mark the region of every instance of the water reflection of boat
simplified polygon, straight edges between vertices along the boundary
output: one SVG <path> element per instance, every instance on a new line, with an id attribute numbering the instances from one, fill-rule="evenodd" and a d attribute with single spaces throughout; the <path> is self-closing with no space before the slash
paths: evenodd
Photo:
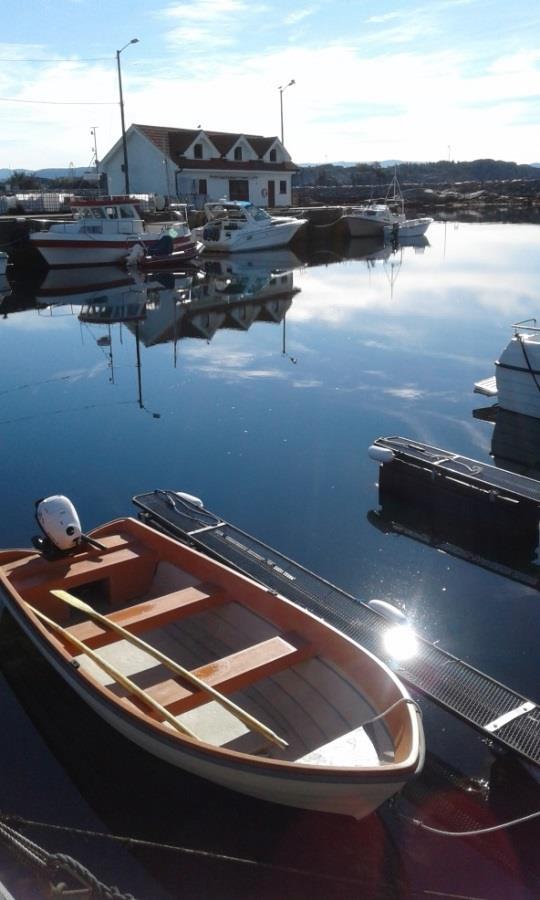
<path id="1" fill-rule="evenodd" d="M 106 292 L 110 290 L 143 282 L 143 277 L 137 273 L 130 273 L 117 266 L 101 266 L 97 268 L 74 267 L 62 269 L 52 269 L 47 272 L 36 292 L 36 299 L 49 305 L 66 303 L 81 304 L 88 301 L 93 295 Z"/>
<path id="2" fill-rule="evenodd" d="M 529 319 L 513 324 L 514 333 L 495 365 L 495 375 L 475 383 L 473 391 L 496 399 L 500 408 L 512 412 L 540 419 L 540 329 L 536 323 L 536 319 Z"/>
<path id="3" fill-rule="evenodd" d="M 491 442 L 491 454 L 496 465 L 502 468 L 540 480 L 540 419 L 530 416 L 524 416 L 495 406 L 473 410 L 473 418 L 489 422 L 493 425 L 493 430 Z"/>
<path id="4" fill-rule="evenodd" d="M 403 250 L 409 247 L 413 248 L 415 254 L 422 254 L 430 244 L 425 234 L 420 236 L 399 238 L 395 240 L 387 240 L 382 237 L 351 238 L 338 247 L 318 250 L 311 258 L 311 264 L 316 264 L 338 262 L 349 260 L 365 261 L 368 266 L 373 266 L 380 261 L 385 262 L 392 258 L 401 258 Z"/>
<path id="5" fill-rule="evenodd" d="M 10 283 L 5 275 L 0 275 L 0 307 L 5 299 L 11 295 L 12 291 L 11 285 Z"/>

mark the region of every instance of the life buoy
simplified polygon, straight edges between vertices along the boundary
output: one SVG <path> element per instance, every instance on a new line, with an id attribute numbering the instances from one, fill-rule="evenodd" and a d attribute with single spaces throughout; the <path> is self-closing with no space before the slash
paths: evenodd
<path id="1" fill-rule="evenodd" d="M 268 192 L 266 188 L 263 188 L 261 192 L 263 198 L 265 198 L 268 196 Z"/>

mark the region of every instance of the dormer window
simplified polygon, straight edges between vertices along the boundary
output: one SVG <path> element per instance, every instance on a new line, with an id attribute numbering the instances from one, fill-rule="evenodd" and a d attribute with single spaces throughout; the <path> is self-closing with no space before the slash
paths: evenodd
<path id="1" fill-rule="evenodd" d="M 237 146 L 234 150 L 234 159 L 240 162 L 243 158 L 242 152 L 242 148 L 241 146 Z"/>
<path id="2" fill-rule="evenodd" d="M 277 160 L 277 154 L 276 149 L 272 149 L 271 151 L 270 149 L 270 161 L 272 162 L 276 162 Z"/>
<path id="3" fill-rule="evenodd" d="M 194 145 L 194 158 L 197 159 L 203 159 L 203 147 L 202 143 L 198 143 Z"/>

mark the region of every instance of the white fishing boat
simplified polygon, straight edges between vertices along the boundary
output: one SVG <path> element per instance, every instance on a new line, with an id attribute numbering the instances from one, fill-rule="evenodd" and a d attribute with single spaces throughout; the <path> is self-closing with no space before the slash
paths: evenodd
<path id="1" fill-rule="evenodd" d="M 423 729 L 418 709 L 395 674 L 372 654 L 328 624 L 287 599 L 225 565 L 133 518 L 121 518 L 83 535 L 76 511 L 68 499 L 57 495 L 38 502 L 36 515 L 46 537 L 34 542 L 35 550 L 0 550 L 0 591 L 7 609 L 53 667 L 86 704 L 126 738 L 168 763 L 231 789 L 266 801 L 363 818 L 395 793 L 424 765 Z"/>
<path id="2" fill-rule="evenodd" d="M 344 208 L 342 220 L 351 238 L 360 237 L 393 236 L 399 239 L 423 236 L 434 219 L 429 217 L 407 218 L 404 207 L 404 198 L 397 178 L 394 177 L 389 188 L 384 203 L 371 203 Z"/>
<path id="3" fill-rule="evenodd" d="M 474 391 L 497 400 L 498 405 L 501 409 L 527 416 L 540 418 L 540 330 L 535 319 L 529 319 L 513 324 L 514 333 L 495 365 L 495 375 L 475 383 Z"/>
<path id="4" fill-rule="evenodd" d="M 268 249 L 286 246 L 305 223 L 305 219 L 290 217 L 272 216 L 265 210 L 247 201 L 234 201 L 222 200 L 205 203 L 204 209 L 207 220 L 206 225 L 193 229 L 193 237 L 202 242 L 205 250 L 223 252 L 236 252 Z"/>
<path id="5" fill-rule="evenodd" d="M 156 253 L 160 257 L 173 255 L 176 261 L 193 259 L 201 248 L 192 237 L 188 223 L 186 209 L 177 211 L 178 218 L 165 222 L 145 222 L 136 200 L 129 197 L 107 197 L 92 200 L 82 199 L 73 202 L 74 218 L 66 221 L 51 223 L 47 229 L 34 232 L 29 236 L 31 241 L 50 267 L 118 264 L 126 261 L 129 254 L 145 258 Z"/>

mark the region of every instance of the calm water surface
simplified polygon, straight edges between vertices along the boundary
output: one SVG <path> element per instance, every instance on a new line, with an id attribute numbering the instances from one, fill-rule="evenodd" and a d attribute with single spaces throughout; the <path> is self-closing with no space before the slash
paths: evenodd
<path id="1" fill-rule="evenodd" d="M 287 251 L 206 263 L 206 273 L 154 277 L 133 285 L 115 270 L 50 273 L 42 282 L 18 274 L 0 309 L 0 434 L 3 469 L 0 546 L 26 546 L 35 530 L 33 508 L 36 498 L 59 491 L 73 498 L 86 530 L 117 515 L 134 514 L 131 495 L 162 486 L 201 495 L 206 506 L 354 594 L 399 603 L 423 635 L 534 700 L 540 700 L 538 648 L 540 604 L 535 590 L 400 535 L 385 534 L 371 523 L 378 504 L 377 467 L 366 451 L 377 436 L 400 434 L 488 462 L 498 426 L 473 414 L 491 403 L 473 392 L 473 382 L 493 374 L 493 362 L 509 339 L 511 323 L 539 313 L 540 225 L 433 223 L 428 245 L 381 252 L 360 242 L 312 257 L 307 266 Z M 160 851 L 129 851 L 104 841 L 36 830 L 31 836 L 50 848 L 72 853 L 105 880 L 142 897 L 417 897 L 433 893 L 491 898 L 535 897 L 534 824 L 488 839 L 458 840 L 421 834 L 388 810 L 362 824 L 269 806 L 228 793 L 154 763 L 84 711 L 4 619 L 3 676 L 0 695 L 6 735 L 0 754 L 3 776 L 0 809 L 31 818 L 251 858 L 288 870 L 275 871 Z M 423 701 L 429 757 L 418 804 L 408 813 L 450 830 L 464 830 L 473 814 L 488 825 L 540 808 L 537 785 L 493 756 L 474 733 Z M 98 305 L 110 315 L 129 308 L 130 322 L 92 323 Z"/>

